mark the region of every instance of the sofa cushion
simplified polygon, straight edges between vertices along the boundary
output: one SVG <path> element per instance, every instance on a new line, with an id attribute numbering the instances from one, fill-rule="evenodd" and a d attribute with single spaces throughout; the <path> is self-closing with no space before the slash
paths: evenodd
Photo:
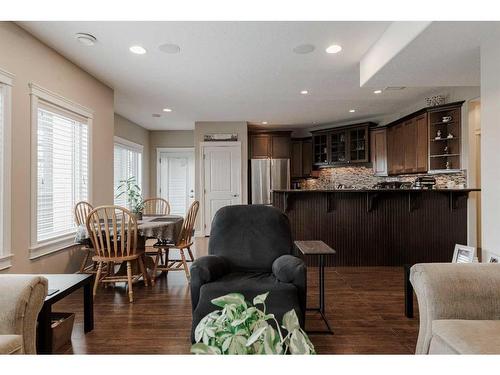
<path id="1" fill-rule="evenodd" d="M 220 308 L 211 303 L 211 300 L 230 293 L 240 293 L 244 295 L 246 300 L 251 303 L 254 297 L 265 292 L 269 292 L 266 302 L 267 312 L 273 313 L 281 324 L 282 315 L 291 309 L 295 309 L 300 321 L 302 315 L 301 313 L 297 289 L 292 283 L 284 283 L 277 280 L 273 274 L 269 273 L 251 273 L 233 272 L 213 282 L 203 285 L 200 289 L 200 297 L 199 302 L 194 311 L 193 318 L 194 328 L 201 319 L 209 313 Z M 302 326 L 304 322 L 301 321 Z"/>
<path id="2" fill-rule="evenodd" d="M 0 335 L 0 354 L 23 354 L 23 343 L 21 335 Z"/>
<path id="3" fill-rule="evenodd" d="M 430 345 L 429 354 L 500 354 L 500 320 L 436 320 L 432 322 L 432 336 Z"/>

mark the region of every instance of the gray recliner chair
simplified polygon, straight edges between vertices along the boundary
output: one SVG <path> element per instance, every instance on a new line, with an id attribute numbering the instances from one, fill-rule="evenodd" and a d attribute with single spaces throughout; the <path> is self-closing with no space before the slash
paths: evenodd
<path id="1" fill-rule="evenodd" d="M 269 292 L 266 302 L 267 311 L 274 314 L 279 322 L 287 311 L 295 309 L 302 328 L 305 323 L 306 297 L 306 266 L 302 260 L 292 255 L 293 245 L 288 217 L 276 208 L 258 205 L 223 206 L 216 214 L 212 223 L 208 249 L 208 256 L 200 257 L 193 262 L 191 269 L 192 333 L 203 316 L 219 308 L 212 304 L 211 300 L 229 293 L 237 292 L 243 294 L 248 301 L 252 301 L 256 295 Z"/>

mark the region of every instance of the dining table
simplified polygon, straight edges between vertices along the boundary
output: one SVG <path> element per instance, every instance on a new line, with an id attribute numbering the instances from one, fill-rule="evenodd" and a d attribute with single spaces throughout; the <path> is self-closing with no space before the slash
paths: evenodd
<path id="1" fill-rule="evenodd" d="M 181 215 L 144 215 L 141 219 L 137 221 L 138 237 L 138 248 L 145 248 L 146 239 L 156 239 L 158 244 L 166 245 L 171 244 L 175 244 L 180 234 L 183 225 L 184 219 Z M 79 244 L 92 246 L 86 226 L 80 226 L 77 231 L 75 243 Z M 145 264 L 148 269 L 152 269 L 154 263 L 151 257 L 147 256 L 145 260 Z M 123 263 L 117 273 L 126 272 Z"/>

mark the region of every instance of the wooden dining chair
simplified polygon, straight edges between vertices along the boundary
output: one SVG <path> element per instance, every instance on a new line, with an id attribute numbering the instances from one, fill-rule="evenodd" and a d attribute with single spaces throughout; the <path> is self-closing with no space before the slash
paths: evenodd
<path id="1" fill-rule="evenodd" d="M 77 226 L 86 226 L 86 221 L 88 214 L 92 211 L 94 207 L 89 203 L 85 201 L 79 201 L 75 206 L 74 210 L 74 214 L 75 222 Z M 96 264 L 94 261 L 92 265 L 87 265 L 88 261 L 91 257 L 94 250 L 89 244 L 86 244 L 81 247 L 81 249 L 85 254 L 79 269 L 79 273 L 87 273 L 92 274 L 97 272 Z"/>
<path id="2" fill-rule="evenodd" d="M 170 215 L 170 206 L 167 200 L 159 197 L 155 197 L 153 198 L 148 198 L 143 201 L 144 206 L 143 213 L 145 215 Z"/>
<path id="3" fill-rule="evenodd" d="M 89 213 L 87 220 L 87 228 L 96 253 L 92 259 L 98 263 L 98 267 L 94 285 L 93 294 L 95 297 L 99 283 L 106 283 L 127 282 L 128 286 L 129 301 L 133 303 L 133 283 L 142 276 L 146 287 L 148 284 L 148 278 L 144 262 L 144 250 L 137 247 L 138 243 L 138 235 L 137 220 L 134 214 L 122 207 L 116 206 L 102 206 L 96 208 Z M 119 263 L 126 263 L 126 275 L 114 274 L 113 267 L 109 266 L 103 275 L 103 265 L 108 264 L 113 265 Z"/>
<path id="4" fill-rule="evenodd" d="M 181 231 L 175 245 L 167 245 L 155 246 L 157 250 L 153 270 L 152 284 L 154 285 L 154 279 L 157 271 L 165 272 L 172 271 L 180 271 L 183 269 L 189 282 L 190 277 L 189 268 L 187 263 L 194 260 L 193 254 L 190 247 L 193 245 L 192 237 L 193 235 L 195 222 L 199 207 L 199 201 L 194 201 L 189 208 L 183 223 Z M 180 259 L 169 259 L 169 249 L 179 249 Z M 185 250 L 187 250 L 190 259 L 186 258 Z M 162 256 L 165 251 L 165 257 Z"/>

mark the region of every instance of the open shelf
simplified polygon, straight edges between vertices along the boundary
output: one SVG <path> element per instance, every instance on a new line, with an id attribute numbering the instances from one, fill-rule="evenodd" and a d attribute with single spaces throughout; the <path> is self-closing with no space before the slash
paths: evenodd
<path id="1" fill-rule="evenodd" d="M 460 138 L 458 137 L 454 137 L 452 138 L 443 138 L 437 139 L 433 138 L 435 139 L 430 139 L 431 142 L 448 141 L 458 140 Z"/>
<path id="2" fill-rule="evenodd" d="M 440 155 L 430 155 L 431 158 L 448 157 L 451 157 L 460 156 L 460 154 L 442 154 Z"/>

